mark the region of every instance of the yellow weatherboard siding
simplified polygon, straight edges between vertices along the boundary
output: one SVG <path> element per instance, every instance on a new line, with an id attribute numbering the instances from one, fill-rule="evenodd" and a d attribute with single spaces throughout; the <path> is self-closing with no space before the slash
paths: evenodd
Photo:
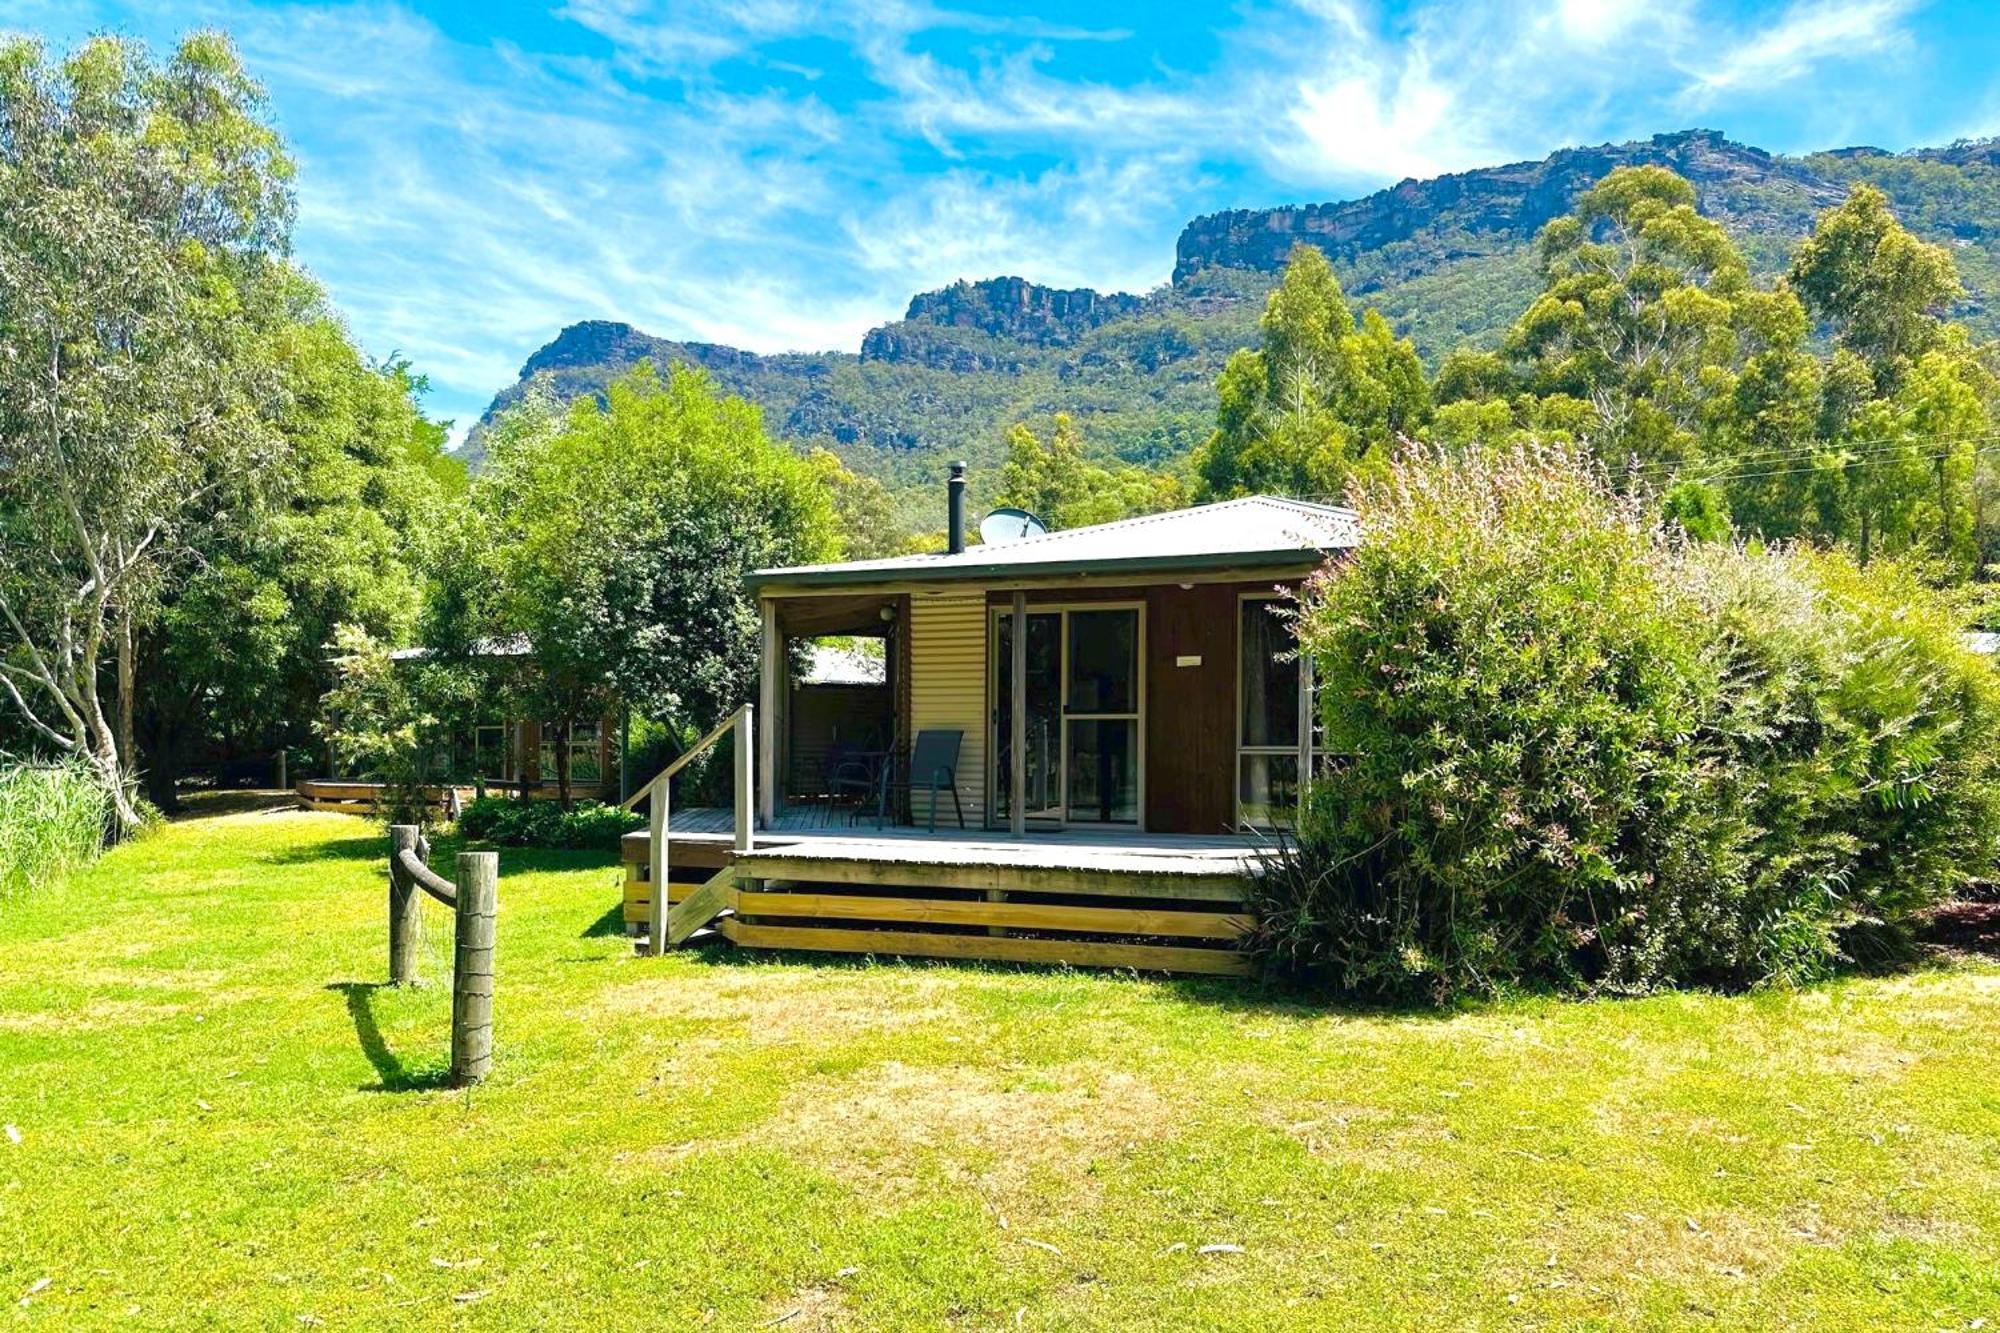
<path id="1" fill-rule="evenodd" d="M 909 624 L 911 673 L 911 741 L 924 730 L 958 730 L 963 732 L 956 780 L 968 827 L 980 827 L 985 819 L 986 597 L 982 591 L 914 596 Z M 929 820 L 927 775 L 913 775 L 912 814 L 920 824 Z M 954 826 L 956 818 L 949 795 L 942 795 L 937 817 L 941 827 Z"/>

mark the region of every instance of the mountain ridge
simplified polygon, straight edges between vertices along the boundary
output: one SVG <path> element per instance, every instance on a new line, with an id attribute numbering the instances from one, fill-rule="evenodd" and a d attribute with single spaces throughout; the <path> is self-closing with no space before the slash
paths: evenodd
<path id="1" fill-rule="evenodd" d="M 1351 299 L 1376 306 L 1432 362 L 1455 345 L 1492 340 L 1536 290 L 1531 242 L 1543 223 L 1568 211 L 1578 194 L 1617 166 L 1652 163 L 1672 168 L 1693 182 L 1702 211 L 1725 222 L 1760 275 L 1778 273 L 1815 216 L 1862 180 L 1882 186 L 1913 230 L 1952 246 L 1970 293 L 1960 314 L 1989 335 L 1988 297 L 2000 293 L 2000 139 L 1896 152 L 1858 146 L 1799 156 L 1778 155 L 1696 128 L 1627 142 L 1559 149 L 1545 158 L 1398 183 L 1357 199 L 1220 211 L 1191 219 L 1177 236 L 1172 278 L 1145 294 L 1056 288 L 1013 275 L 964 281 L 912 296 L 903 317 L 868 331 L 857 350 L 760 354 L 718 344 L 659 338 L 617 321 L 579 320 L 529 356 L 516 383 L 502 390 L 467 442 L 476 459 L 482 428 L 539 374 L 560 398 L 594 392 L 642 358 L 700 365 L 724 388 L 760 403 L 773 429 L 804 444 L 821 444 L 893 486 L 927 476 L 940 448 L 973 458 L 975 479 L 999 458 L 1005 426 L 1066 409 L 1079 419 L 1098 453 L 1154 463 L 1190 448 L 1209 427 L 1213 377 L 1233 349 L 1253 343 L 1262 300 L 1294 243 L 1315 244 L 1329 255 Z"/>

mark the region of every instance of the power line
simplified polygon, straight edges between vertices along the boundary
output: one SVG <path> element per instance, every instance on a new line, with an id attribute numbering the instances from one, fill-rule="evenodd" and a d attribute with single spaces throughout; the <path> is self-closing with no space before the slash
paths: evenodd
<path id="1" fill-rule="evenodd" d="M 1909 435 L 1871 440 L 1845 441 L 1822 441 L 1815 444 L 1737 454 L 1723 460 L 1730 464 L 1777 462 L 1820 455 L 1863 455 L 1898 452 L 1912 443 L 1935 445 L 2000 441 L 2000 428 L 1982 431 L 1958 434 L 1926 436 L 1914 439 Z M 1621 478 L 1668 475 L 1678 472 L 1699 469 L 1699 462 L 1661 462 L 1606 469 Z"/>
<path id="2" fill-rule="evenodd" d="M 1853 462 L 1843 467 L 1843 471 L 1889 466 L 1905 461 L 1914 462 L 1933 462 L 1951 458 L 1951 450 L 1937 453 L 1921 454 L 1905 459 L 1889 457 Z M 1702 477 L 1702 481 L 1721 481 L 1754 479 L 1768 477 L 1805 474 L 1820 471 L 1817 466 L 1757 472 L 1725 473 Z M 1975 449 L 1970 452 L 1975 456 L 2000 452 L 2000 443 Z"/>

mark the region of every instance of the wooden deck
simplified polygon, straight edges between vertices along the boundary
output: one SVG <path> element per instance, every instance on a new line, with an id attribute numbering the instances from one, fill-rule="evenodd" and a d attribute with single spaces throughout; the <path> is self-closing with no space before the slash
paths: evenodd
<path id="1" fill-rule="evenodd" d="M 306 779 L 297 783 L 293 789 L 302 809 L 369 816 L 376 816 L 385 784 L 374 782 Z M 430 786 L 425 788 L 426 800 L 442 809 L 447 789 L 456 791 L 462 804 L 469 804 L 479 793 L 477 784 L 457 783 L 450 786 Z M 611 790 L 601 783 L 579 783 L 571 785 L 574 799 L 603 799 Z M 556 800 L 560 791 L 554 782 L 544 782 L 528 789 L 529 799 Z M 506 791 L 516 790 L 515 784 L 508 784 Z M 497 783 L 492 790 L 499 793 L 502 789 Z"/>
<path id="2" fill-rule="evenodd" d="M 1247 837 L 1202 837 L 1081 829 L 1031 831 L 1023 840 L 990 831 L 853 824 L 813 807 L 793 808 L 770 829 L 760 830 L 752 852 L 734 852 L 731 811 L 698 809 L 675 812 L 669 831 L 669 904 L 682 903 L 701 889 L 724 914 L 714 928 L 743 946 L 988 959 L 1239 975 L 1249 970 L 1235 946 L 1251 924 L 1243 909 L 1251 878 L 1261 871 L 1263 845 Z M 635 934 L 643 934 L 652 910 L 644 832 L 626 837 L 626 919 Z"/>

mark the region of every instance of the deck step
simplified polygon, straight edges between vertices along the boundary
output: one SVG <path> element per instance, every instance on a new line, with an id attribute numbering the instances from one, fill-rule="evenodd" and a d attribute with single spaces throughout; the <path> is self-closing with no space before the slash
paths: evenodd
<path id="1" fill-rule="evenodd" d="M 821 833 L 767 835 L 753 850 L 737 853 L 728 834 L 684 834 L 677 828 L 670 838 L 667 935 L 675 945 L 707 930 L 742 947 L 1033 963 L 1233 976 L 1250 975 L 1252 965 L 1239 946 L 1255 925 L 1247 905 L 1260 860 L 1247 839 L 1036 837 L 1018 842 L 988 831 L 934 838 L 905 834 L 876 837 Z M 653 911 L 654 887 L 648 880 L 644 834 L 626 839 L 625 920 L 643 934 Z"/>
<path id="2" fill-rule="evenodd" d="M 1083 940 L 954 935 L 930 932 L 764 926 L 728 917 L 718 924 L 718 931 L 734 943 L 749 947 L 1016 962 L 1244 977 L 1254 974 L 1250 960 L 1237 950 Z"/>

